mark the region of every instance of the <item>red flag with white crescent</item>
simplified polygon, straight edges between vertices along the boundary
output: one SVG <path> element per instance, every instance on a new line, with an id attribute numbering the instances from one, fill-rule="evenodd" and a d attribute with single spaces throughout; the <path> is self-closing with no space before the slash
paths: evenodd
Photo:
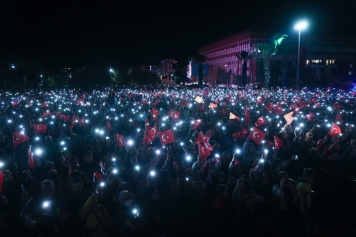
<path id="1" fill-rule="evenodd" d="M 117 134 L 116 135 L 116 139 L 118 146 L 126 146 L 126 142 L 124 136 Z"/>
<path id="2" fill-rule="evenodd" d="M 33 124 L 34 131 L 36 134 L 41 133 L 45 133 L 47 129 L 47 125 L 43 124 Z"/>
<path id="3" fill-rule="evenodd" d="M 333 124 L 330 129 L 328 133 L 330 136 L 336 136 L 341 134 L 341 129 L 338 125 L 334 124 Z"/>
<path id="4" fill-rule="evenodd" d="M 259 118 L 258 119 L 255 124 L 256 127 L 258 127 L 262 126 L 266 124 L 266 122 L 263 116 L 262 116 Z"/>
<path id="5" fill-rule="evenodd" d="M 164 146 L 170 143 L 173 143 L 175 140 L 174 135 L 172 130 L 170 129 L 171 130 L 162 131 L 164 132 L 159 132 L 159 136 L 162 146 Z"/>
<path id="6" fill-rule="evenodd" d="M 263 144 L 263 141 L 266 135 L 266 134 L 259 130 L 258 128 L 254 127 L 250 133 L 249 138 L 254 141 L 258 144 Z"/>

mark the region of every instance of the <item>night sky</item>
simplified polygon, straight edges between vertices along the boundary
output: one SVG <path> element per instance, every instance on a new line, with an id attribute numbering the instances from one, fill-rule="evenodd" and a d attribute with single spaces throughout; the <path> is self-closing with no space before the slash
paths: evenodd
<path id="1" fill-rule="evenodd" d="M 252 28 L 256 28 L 264 31 L 284 33 L 297 37 L 296 31 L 293 30 L 293 24 L 299 19 L 306 18 L 310 23 L 310 27 L 303 34 L 326 35 L 339 34 L 352 37 L 356 36 L 356 23 L 354 19 L 356 11 L 356 1 L 327 1 L 303 1 L 278 1 L 274 0 L 266 1 L 166 1 L 128 1 L 124 0 L 110 1 L 21 1 L 13 0 L 0 2 L 0 51 L 13 51 L 21 58 L 36 59 L 42 61 L 47 68 L 53 68 L 67 66 L 103 66 L 113 64 L 120 64 L 124 66 L 134 66 L 140 63 L 151 64 L 158 64 L 161 59 L 174 57 L 179 61 L 186 61 L 188 56 L 196 54 L 198 47 L 221 38 Z"/>

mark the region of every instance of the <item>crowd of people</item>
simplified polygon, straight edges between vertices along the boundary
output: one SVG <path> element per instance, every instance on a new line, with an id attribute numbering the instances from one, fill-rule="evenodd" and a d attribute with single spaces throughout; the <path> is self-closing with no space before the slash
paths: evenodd
<path id="1" fill-rule="evenodd" d="M 285 212 L 291 208 L 302 214 L 310 209 L 310 196 L 304 199 L 300 197 L 311 192 L 314 179 L 318 179 L 319 168 L 329 169 L 351 179 L 356 179 L 356 120 L 355 91 L 342 91 L 331 88 L 319 89 L 286 90 L 281 88 L 266 90 L 219 88 L 188 89 L 184 88 L 129 88 L 107 87 L 100 90 L 67 89 L 42 91 L 28 90 L 16 92 L 1 91 L 0 97 L 0 236 L 132 236 L 156 227 L 161 235 L 169 236 L 169 230 L 163 230 L 162 221 L 215 209 L 220 221 L 227 217 L 219 210 L 240 204 L 244 205 L 250 216 L 254 214 L 254 205 L 271 199 L 277 200 L 276 211 Z M 240 212 L 236 211 L 234 218 L 239 219 Z"/>

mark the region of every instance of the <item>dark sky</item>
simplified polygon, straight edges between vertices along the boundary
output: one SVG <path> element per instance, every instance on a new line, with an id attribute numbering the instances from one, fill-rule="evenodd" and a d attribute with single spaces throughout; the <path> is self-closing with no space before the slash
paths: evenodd
<path id="1" fill-rule="evenodd" d="M 304 1 L 275 0 L 245 1 L 238 0 L 230 1 L 167 1 L 149 0 L 141 1 L 127 0 L 107 1 L 34 1 L 2 0 L 0 4 L 0 51 L 13 51 L 23 58 L 35 58 L 41 60 L 48 67 L 103 65 L 119 63 L 124 66 L 134 66 L 139 63 L 156 64 L 162 59 L 175 56 L 178 61 L 185 61 L 189 55 L 194 55 L 197 51 L 198 47 L 223 37 L 229 36 L 230 32 L 235 33 L 252 28 L 257 28 L 267 31 L 285 33 L 292 37 L 297 35 L 293 28 L 294 21 L 303 18 L 310 20 L 310 26 L 305 34 L 319 34 L 324 35 L 341 34 L 345 36 L 356 36 L 356 23 L 355 19 L 356 7 L 355 1 L 346 0 Z"/>

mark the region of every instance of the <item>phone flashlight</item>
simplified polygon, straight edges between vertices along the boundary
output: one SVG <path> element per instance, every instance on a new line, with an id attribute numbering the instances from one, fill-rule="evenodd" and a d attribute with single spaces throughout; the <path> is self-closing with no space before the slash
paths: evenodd
<path id="1" fill-rule="evenodd" d="M 42 155 L 43 152 L 42 149 L 36 149 L 35 152 L 35 154 L 39 156 Z"/>
<path id="2" fill-rule="evenodd" d="M 160 154 L 160 150 L 156 150 L 156 154 L 159 155 Z"/>
<path id="3" fill-rule="evenodd" d="M 186 158 L 187 161 L 191 161 L 191 156 L 189 155 L 187 155 Z"/>
<path id="4" fill-rule="evenodd" d="M 141 170 L 139 169 L 141 168 L 137 165 L 133 168 L 137 171 Z"/>
<path id="5" fill-rule="evenodd" d="M 129 146 L 132 146 L 133 144 L 133 140 L 129 139 L 127 142 L 128 147 Z"/>
<path id="6" fill-rule="evenodd" d="M 100 187 L 104 187 L 105 185 L 105 183 L 104 182 L 100 182 Z"/>
<path id="7" fill-rule="evenodd" d="M 44 207 L 45 209 L 50 207 L 50 202 L 48 201 L 44 201 L 42 205 L 43 209 Z"/>
<path id="8" fill-rule="evenodd" d="M 117 169 L 113 169 L 113 174 L 117 174 L 118 172 L 118 170 Z"/>
<path id="9" fill-rule="evenodd" d="M 240 149 L 236 149 L 235 152 L 236 154 L 240 154 L 241 152 L 241 150 Z"/>
<path id="10" fill-rule="evenodd" d="M 153 171 L 150 171 L 149 175 L 150 173 L 150 176 L 154 177 L 156 174 L 156 172 L 152 170 Z"/>

